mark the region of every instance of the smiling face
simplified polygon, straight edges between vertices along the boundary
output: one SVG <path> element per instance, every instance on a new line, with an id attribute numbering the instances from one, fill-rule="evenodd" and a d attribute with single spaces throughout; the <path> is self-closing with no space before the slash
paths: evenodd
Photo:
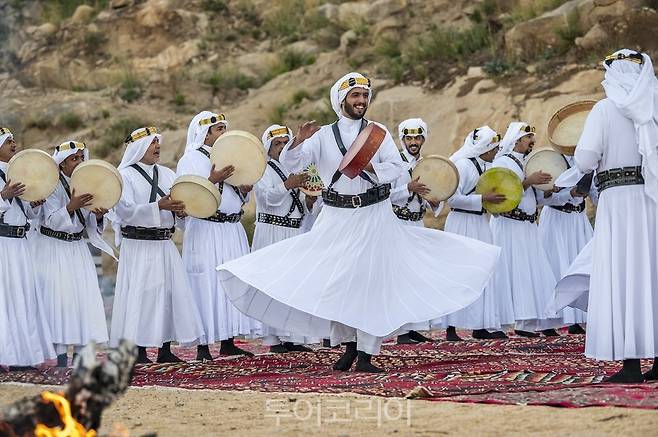
<path id="1" fill-rule="evenodd" d="M 270 148 L 268 153 L 271 158 L 278 161 L 281 153 L 284 147 L 289 140 L 289 136 L 274 138 L 271 142 Z"/>
<path id="2" fill-rule="evenodd" d="M 535 137 L 533 133 L 526 135 L 519 139 L 515 144 L 514 151 L 527 155 L 532 152 L 533 148 L 535 144 Z"/>
<path id="3" fill-rule="evenodd" d="M 352 119 L 357 120 L 362 119 L 367 111 L 370 91 L 364 88 L 357 87 L 349 91 L 342 105 L 344 115 Z"/>
<path id="4" fill-rule="evenodd" d="M 404 145 L 406 149 L 410 154 L 416 158 L 420 155 L 420 151 L 425 141 L 424 137 L 420 135 L 410 136 L 412 135 L 405 135 L 402 140 Z"/>
<path id="5" fill-rule="evenodd" d="M 17 147 L 16 143 L 12 137 L 8 137 L 0 147 L 0 161 L 4 162 L 8 162 L 16 153 Z"/>
<path id="6" fill-rule="evenodd" d="M 149 165 L 154 165 L 159 161 L 160 157 L 160 146 L 158 137 L 155 137 L 148 148 L 140 162 Z"/>
<path id="7" fill-rule="evenodd" d="M 72 174 L 76 167 L 84 161 L 84 151 L 79 149 L 76 153 L 66 158 L 60 165 L 60 169 L 67 177 L 71 177 Z"/>

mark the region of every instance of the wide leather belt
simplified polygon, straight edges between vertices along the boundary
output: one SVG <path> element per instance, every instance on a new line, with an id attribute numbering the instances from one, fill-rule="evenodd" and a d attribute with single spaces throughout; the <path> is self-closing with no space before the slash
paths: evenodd
<path id="1" fill-rule="evenodd" d="M 383 184 L 369 189 L 364 193 L 356 195 L 349 195 L 341 194 L 332 189 L 333 190 L 322 190 L 322 197 L 325 205 L 340 208 L 347 208 L 356 209 L 356 208 L 369 206 L 383 201 L 389 198 L 391 186 L 390 184 Z"/>
<path id="2" fill-rule="evenodd" d="M 279 216 L 265 213 L 259 213 L 257 217 L 257 222 L 261 223 L 297 229 L 301 227 L 302 222 L 302 218 L 292 218 L 283 216 Z"/>
<path id="3" fill-rule="evenodd" d="M 486 212 L 484 209 L 480 210 L 468 210 L 456 208 L 451 208 L 451 211 L 456 212 L 471 214 L 478 215 L 482 215 Z"/>
<path id="4" fill-rule="evenodd" d="M 640 185 L 645 183 L 642 173 L 642 166 L 636 166 L 632 167 L 615 168 L 600 172 L 597 173 L 596 178 L 596 186 L 599 192 L 600 193 L 608 188 L 619 186 L 632 185 Z"/>
<path id="5" fill-rule="evenodd" d="M 41 234 L 49 237 L 68 242 L 77 241 L 81 240 L 83 236 L 83 231 L 76 233 L 69 233 L 58 231 L 53 230 L 47 227 L 41 226 L 39 230 Z"/>
<path id="6" fill-rule="evenodd" d="M 415 222 L 423 220 L 425 210 L 421 208 L 421 211 L 416 212 L 412 212 L 406 207 L 401 207 L 397 205 L 393 205 L 393 210 L 397 217 L 401 220 L 410 221 Z"/>
<path id="7" fill-rule="evenodd" d="M 238 223 L 241 219 L 243 214 L 243 210 L 238 213 L 228 214 L 217 211 L 214 215 L 207 218 L 201 219 L 218 223 Z"/>
<path id="8" fill-rule="evenodd" d="M 537 219 L 537 213 L 533 214 L 528 214 L 517 208 L 516 208 L 511 211 L 506 213 L 500 213 L 501 216 L 515 220 L 522 221 L 528 221 L 533 224 Z"/>
<path id="9" fill-rule="evenodd" d="M 27 232 L 29 231 L 30 227 L 29 223 L 27 223 L 23 226 L 17 226 L 9 225 L 4 223 L 0 223 L 0 237 L 15 238 L 22 238 L 26 237 Z"/>
<path id="10" fill-rule="evenodd" d="M 139 240 L 170 240 L 175 231 L 175 227 L 169 228 L 151 228 L 130 226 L 121 227 L 121 233 L 124 238 Z"/>
<path id="11" fill-rule="evenodd" d="M 574 205 L 570 203 L 560 206 L 551 206 L 551 208 L 567 213 L 574 213 L 572 212 L 578 213 L 583 212 L 585 209 L 585 202 L 581 202 L 580 204 L 576 205 Z"/>

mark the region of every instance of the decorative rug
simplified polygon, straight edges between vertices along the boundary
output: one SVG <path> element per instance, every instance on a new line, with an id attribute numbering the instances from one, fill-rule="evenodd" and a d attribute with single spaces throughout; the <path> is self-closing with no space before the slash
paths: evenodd
<path id="1" fill-rule="evenodd" d="M 468 340 L 460 342 L 442 341 L 412 345 L 385 344 L 380 355 L 372 361 L 387 370 L 382 375 L 332 371 L 331 367 L 342 352 L 337 349 L 319 348 L 312 353 L 269 354 L 259 341 L 235 341 L 239 346 L 257 353 L 255 357 L 221 357 L 208 363 L 150 364 L 137 366 L 132 384 L 139 387 L 149 386 L 172 387 L 189 389 L 248 390 L 268 392 L 339 393 L 345 392 L 390 397 L 412 396 L 430 400 L 503 404 L 546 405 L 566 407 L 611 406 L 658 409 L 658 382 L 630 385 L 599 384 L 603 377 L 617 370 L 619 364 L 589 360 L 584 357 L 584 336 L 564 336 L 547 338 L 512 338 L 508 340 Z M 44 367 L 36 372 L 20 372 L 0 373 L 0 382 L 18 382 L 42 384 L 65 384 L 70 370 Z M 173 348 L 174 353 L 185 360 L 194 360 L 195 348 Z M 219 357 L 218 348 L 212 347 L 213 356 Z M 651 363 L 647 361 L 642 364 L 647 368 Z"/>

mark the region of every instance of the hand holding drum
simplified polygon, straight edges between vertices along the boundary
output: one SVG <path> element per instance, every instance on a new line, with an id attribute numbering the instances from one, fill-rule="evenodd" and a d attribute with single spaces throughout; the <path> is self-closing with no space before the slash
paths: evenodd
<path id="1" fill-rule="evenodd" d="M 437 207 L 439 202 L 444 201 L 451 197 L 455 192 L 459 184 L 459 174 L 457 169 L 453 163 L 447 158 L 437 155 L 429 155 L 420 159 L 412 172 L 411 190 L 415 190 L 420 195 Z"/>

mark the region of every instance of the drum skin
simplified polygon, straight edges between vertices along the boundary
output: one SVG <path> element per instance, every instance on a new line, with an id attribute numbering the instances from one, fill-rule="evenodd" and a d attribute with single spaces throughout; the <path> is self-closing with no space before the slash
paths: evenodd
<path id="1" fill-rule="evenodd" d="M 121 197 L 123 185 L 122 177 L 116 168 L 110 164 L 100 159 L 91 159 L 78 165 L 72 173 L 70 182 L 71 190 L 75 190 L 76 195 L 85 194 L 93 194 L 92 204 L 84 208 L 91 211 L 99 208 L 110 209 L 114 207 L 119 201 Z"/>
<path id="2" fill-rule="evenodd" d="M 317 196 L 321 195 L 322 191 L 325 187 L 323 182 L 320 176 L 316 166 L 312 163 L 303 171 L 309 175 L 309 179 L 307 181 L 300 189 L 303 193 L 309 196 Z"/>
<path id="3" fill-rule="evenodd" d="M 535 172 L 540 171 L 551 174 L 552 178 L 550 182 L 546 184 L 540 184 L 534 185 L 534 187 L 543 191 L 547 191 L 552 189 L 555 181 L 563 172 L 567 170 L 568 166 L 565 160 L 560 153 L 550 149 L 541 149 L 533 152 L 526 158 L 526 162 L 524 167 L 524 171 L 527 177 L 528 176 Z"/>
<path id="4" fill-rule="evenodd" d="M 361 173 L 372 159 L 379 148 L 385 137 L 386 131 L 375 123 L 371 123 L 359 133 L 343 158 L 339 166 L 339 171 L 350 178 L 353 179 Z"/>
<path id="5" fill-rule="evenodd" d="M 6 178 L 14 184 L 19 182 L 25 185 L 25 192 L 20 197 L 21 200 L 32 202 L 45 199 L 53 193 L 56 188 L 59 181 L 59 169 L 52 156 L 43 151 L 35 149 L 27 149 L 17 153 L 17 154 L 9 160 Z"/>
<path id="6" fill-rule="evenodd" d="M 261 141 L 253 135 L 247 132 L 238 130 L 231 130 L 220 136 L 215 142 L 212 148 L 211 159 L 217 170 L 225 167 L 229 165 L 233 165 L 235 170 L 232 176 L 228 178 L 225 182 L 234 186 L 247 185 L 254 185 L 264 174 L 267 161 L 267 155 Z"/>
<path id="7" fill-rule="evenodd" d="M 555 150 L 565 155 L 574 156 L 576 146 L 582 132 L 586 118 L 596 102 L 592 100 L 586 100 L 572 103 L 558 110 L 551 118 L 548 124 L 548 137 L 549 141 Z"/>
<path id="8" fill-rule="evenodd" d="M 198 218 L 207 218 L 215 214 L 219 207 L 221 200 L 221 196 L 218 188 L 207 179 L 196 175 L 184 175 L 178 177 L 174 182 L 171 189 L 170 196 L 173 200 L 182 201 L 185 205 L 185 210 L 188 215 Z"/>
<path id="9" fill-rule="evenodd" d="M 506 195 L 506 199 L 503 203 L 495 204 L 483 201 L 483 207 L 492 214 L 496 214 L 508 212 L 516 208 L 520 203 L 524 192 L 522 182 L 514 171 L 504 168 L 495 167 L 485 171 L 480 177 L 476 186 L 476 193 L 481 194 L 485 194 L 493 192 Z"/>
<path id="10" fill-rule="evenodd" d="M 459 174 L 455 165 L 447 158 L 437 155 L 428 155 L 420 159 L 417 164 L 412 173 L 412 179 L 419 178 L 419 182 L 423 183 L 430 189 L 430 193 L 423 197 L 428 200 L 439 201 L 444 201 L 451 197 L 457 189 L 459 182 Z"/>

